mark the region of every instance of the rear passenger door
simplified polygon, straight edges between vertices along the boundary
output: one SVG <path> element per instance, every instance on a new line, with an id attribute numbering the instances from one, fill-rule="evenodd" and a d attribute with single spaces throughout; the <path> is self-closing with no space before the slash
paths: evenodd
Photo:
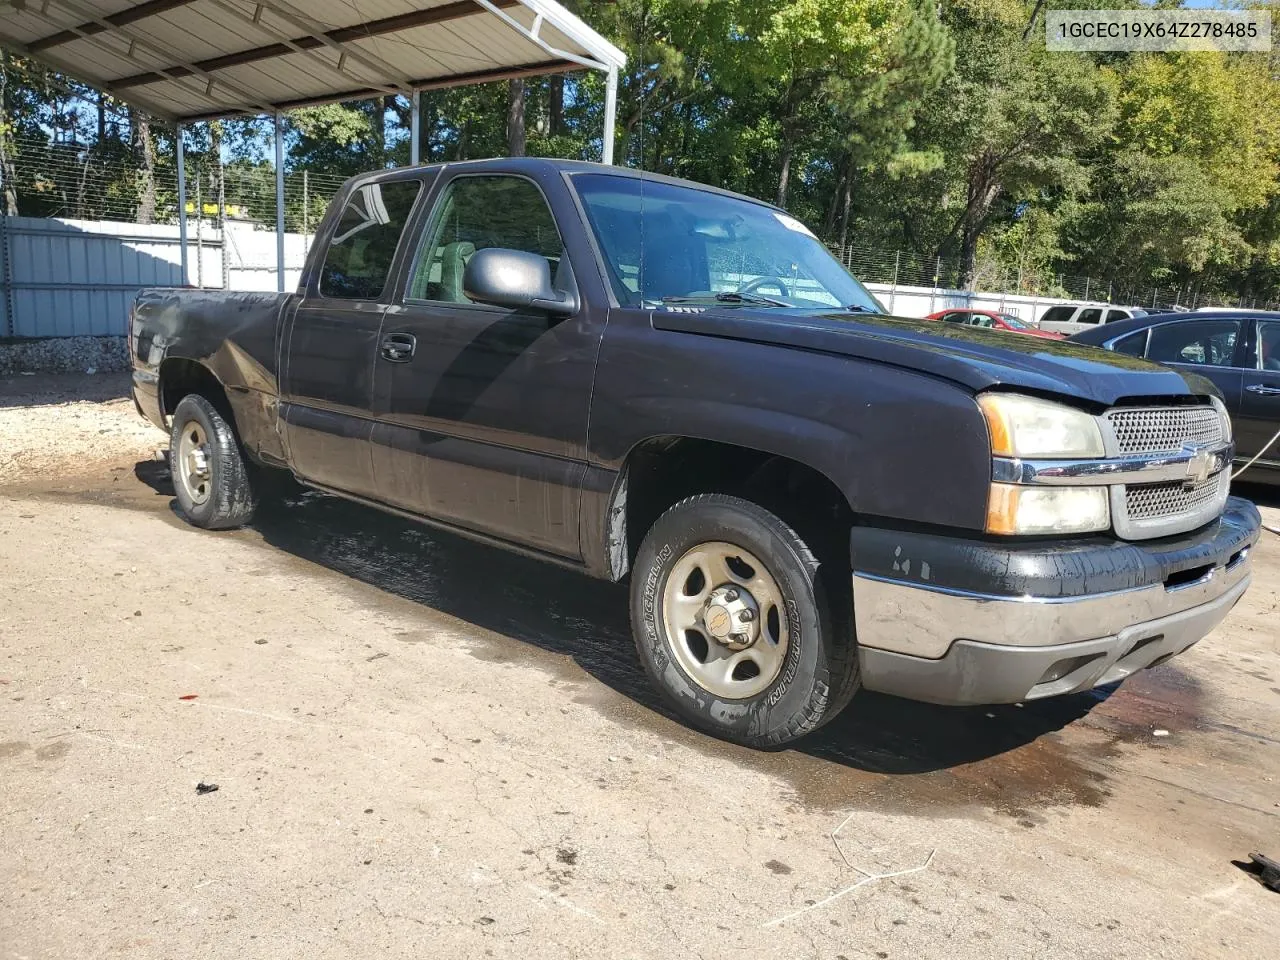
<path id="1" fill-rule="evenodd" d="M 1238 411 L 1233 408 L 1238 457 L 1247 460 L 1258 454 L 1280 428 L 1280 320 L 1258 318 L 1252 340 L 1247 351 Z M 1280 469 L 1280 440 L 1258 462 L 1258 466 L 1267 466 Z"/>
<path id="2" fill-rule="evenodd" d="M 551 207 L 576 216 L 568 186 L 558 174 L 459 173 L 437 186 L 432 212 L 405 272 L 405 295 L 384 317 L 383 341 L 397 338 L 411 350 L 408 356 L 378 358 L 374 467 L 382 500 L 434 518 L 568 558 L 579 558 L 579 500 L 585 467 L 586 434 L 596 357 L 605 316 L 592 317 L 587 296 L 577 296 L 584 307 L 574 316 L 556 318 L 536 309 L 515 310 L 471 302 L 462 288 L 467 261 L 479 249 L 498 247 L 535 253 L 547 258 L 556 288 L 576 292 L 582 271 L 596 269 L 579 250 L 577 267 L 565 243 L 583 228 L 560 229 Z"/>
<path id="3" fill-rule="evenodd" d="M 281 422 L 291 467 L 298 475 L 317 484 L 365 496 L 376 495 L 371 450 L 373 383 L 380 328 L 387 301 L 384 293 L 389 283 L 400 239 L 423 185 L 419 178 L 364 183 L 350 192 L 333 230 L 322 266 L 305 279 L 304 295 L 285 331 L 281 380 Z"/>

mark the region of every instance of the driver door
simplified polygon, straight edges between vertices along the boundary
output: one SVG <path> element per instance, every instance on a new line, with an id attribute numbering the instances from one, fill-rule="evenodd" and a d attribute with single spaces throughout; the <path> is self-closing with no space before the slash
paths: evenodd
<path id="1" fill-rule="evenodd" d="M 576 290 L 575 276 L 547 194 L 562 198 L 561 209 L 569 209 L 568 187 L 559 178 L 487 172 L 483 174 L 460 172 L 438 185 L 433 210 L 407 268 L 404 295 L 386 310 L 380 342 L 399 344 L 396 351 L 380 353 L 375 384 L 374 470 L 381 500 L 443 521 L 568 558 L 579 558 L 579 495 L 585 468 L 587 424 L 597 350 L 603 330 L 604 314 L 593 318 L 586 306 L 576 315 L 561 319 L 535 309 L 515 310 L 471 302 L 462 285 L 467 262 L 477 250 L 496 247 L 532 252 L 547 257 L 557 289 Z"/>

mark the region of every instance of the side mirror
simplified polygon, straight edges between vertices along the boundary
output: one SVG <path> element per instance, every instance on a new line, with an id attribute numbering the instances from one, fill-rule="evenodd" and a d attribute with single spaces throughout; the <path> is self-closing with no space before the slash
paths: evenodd
<path id="1" fill-rule="evenodd" d="M 569 315 L 578 311 L 577 297 L 556 291 L 553 286 L 547 258 L 530 252 L 501 248 L 485 248 L 473 254 L 467 264 L 463 276 L 463 293 L 472 301 L 510 308 L 532 308 L 558 315 Z"/>

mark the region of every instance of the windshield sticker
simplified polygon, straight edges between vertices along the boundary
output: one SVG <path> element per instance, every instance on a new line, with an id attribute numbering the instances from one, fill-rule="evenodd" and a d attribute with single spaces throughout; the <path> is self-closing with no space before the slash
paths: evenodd
<path id="1" fill-rule="evenodd" d="M 773 215 L 783 226 L 790 230 L 807 235 L 816 239 L 816 237 L 808 227 L 798 220 L 786 214 L 774 211 Z"/>

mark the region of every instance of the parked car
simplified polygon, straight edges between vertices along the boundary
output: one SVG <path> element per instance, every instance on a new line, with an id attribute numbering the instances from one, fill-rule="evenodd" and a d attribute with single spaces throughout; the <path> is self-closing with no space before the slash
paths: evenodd
<path id="1" fill-rule="evenodd" d="M 1011 314 L 973 308 L 957 308 L 939 311 L 928 315 L 923 319 L 960 324 L 988 329 L 1002 330 L 1051 339 L 1065 339 L 1065 335 L 1041 330 Z"/>
<path id="2" fill-rule="evenodd" d="M 1242 464 L 1259 455 L 1280 430 L 1280 313 L 1225 309 L 1145 317 L 1087 331 L 1071 338 L 1074 342 L 1096 345 L 1118 353 L 1159 362 L 1209 378 L 1220 391 L 1233 422 L 1237 464 Z M 1280 483 L 1280 441 L 1276 441 L 1249 470 L 1250 481 Z"/>
<path id="3" fill-rule="evenodd" d="M 1059 333 L 1068 336 L 1082 332 L 1096 326 L 1148 315 L 1146 310 L 1136 307 L 1122 307 L 1103 304 L 1081 303 L 1083 304 L 1061 304 L 1050 307 L 1040 318 L 1037 325 L 1040 330 Z"/>
<path id="4" fill-rule="evenodd" d="M 217 529 L 246 524 L 277 470 L 309 486 L 608 580 L 628 579 L 635 643 L 647 673 L 685 720 L 723 737 L 762 748 L 786 743 L 830 721 L 861 687 L 939 703 L 1017 702 L 1109 684 L 1188 649 L 1225 616 L 1248 586 L 1260 518 L 1252 503 L 1229 497 L 1227 416 L 1208 381 L 1125 355 L 960 326 L 891 318 L 803 225 L 774 206 L 685 181 L 595 164 L 526 158 L 388 169 L 349 180 L 330 204 L 293 295 L 151 289 L 138 294 L 130 319 L 134 398 L 145 417 L 168 430 L 177 508 L 195 526 Z"/>

